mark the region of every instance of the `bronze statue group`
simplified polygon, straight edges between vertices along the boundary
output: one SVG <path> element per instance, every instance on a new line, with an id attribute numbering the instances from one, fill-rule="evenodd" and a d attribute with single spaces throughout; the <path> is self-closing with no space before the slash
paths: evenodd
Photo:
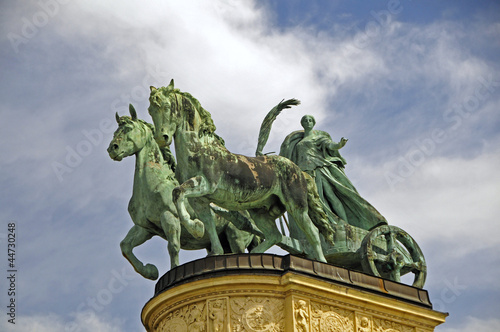
<path id="1" fill-rule="evenodd" d="M 344 172 L 346 162 L 339 152 L 348 140 L 343 138 L 336 144 L 327 132 L 313 129 L 317 121 L 310 114 L 301 118 L 302 130 L 294 131 L 285 138 L 278 155 L 262 155 L 261 151 L 266 142 L 273 122 L 281 111 L 299 104 L 299 100 L 291 99 L 280 103 L 268 113 L 261 127 L 255 158 L 232 153 L 226 149 L 223 139 L 215 133 L 215 125 L 210 115 L 192 95 L 175 88 L 173 81 L 166 87 L 151 89 L 149 112 L 153 120 L 154 126 L 140 120 L 131 105 L 130 116 L 117 117 L 118 128 L 108 148 L 108 153 L 113 160 L 119 161 L 128 156 L 136 155 L 133 195 L 129 204 L 129 212 L 134 224 L 121 244 L 122 252 L 138 273 L 149 279 L 158 278 L 158 269 L 152 264 L 144 264 L 132 253 L 132 249 L 156 235 L 167 240 L 172 269 L 179 264 L 178 255 L 180 249 L 192 250 L 205 248 L 209 255 L 246 252 L 263 253 L 274 245 L 322 262 L 336 263 L 325 257 L 324 248 L 334 247 L 337 229 L 353 226 L 369 236 L 375 229 L 382 230 L 375 235 L 385 237 L 384 254 L 379 255 L 384 264 L 375 264 L 376 257 L 358 256 L 371 261 L 367 272 L 377 275 L 381 266 L 389 266 L 388 276 L 399 280 L 400 274 L 410 272 L 425 274 L 425 262 L 418 246 L 413 242 L 406 243 L 404 232 L 394 227 L 390 228 L 382 215 L 360 195 Z M 302 240 L 304 244 L 295 249 L 285 244 L 287 237 L 277 226 L 276 219 L 287 213 L 289 237 Z M 170 149 L 171 143 L 175 144 L 176 164 Z M 403 246 L 395 243 L 394 239 L 403 241 Z"/>

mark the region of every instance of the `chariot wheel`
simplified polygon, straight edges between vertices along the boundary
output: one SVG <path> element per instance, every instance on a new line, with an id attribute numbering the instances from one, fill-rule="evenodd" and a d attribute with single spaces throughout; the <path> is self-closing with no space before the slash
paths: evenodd
<path id="1" fill-rule="evenodd" d="M 424 256 L 418 245 L 410 235 L 398 227 L 390 225 L 382 225 L 370 231 L 364 238 L 361 244 L 361 260 L 363 271 L 376 276 L 386 278 L 397 282 L 401 282 L 401 276 L 410 272 L 414 273 L 414 280 L 412 286 L 419 288 L 423 288 L 427 273 L 427 268 Z"/>

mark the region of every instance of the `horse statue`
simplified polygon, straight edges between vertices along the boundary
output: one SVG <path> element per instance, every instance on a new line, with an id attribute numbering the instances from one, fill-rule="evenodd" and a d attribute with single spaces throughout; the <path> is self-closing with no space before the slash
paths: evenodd
<path id="1" fill-rule="evenodd" d="M 178 166 L 176 172 L 176 177 L 181 184 L 173 190 L 173 199 L 180 219 L 185 224 L 193 214 L 187 210 L 187 197 L 205 224 L 205 229 L 209 236 L 214 254 L 222 254 L 223 250 L 217 235 L 210 203 L 231 211 L 247 210 L 257 226 L 265 235 L 264 241 L 252 249 L 251 253 L 262 253 L 282 240 L 282 235 L 277 226 L 275 220 L 287 211 L 296 221 L 312 248 L 311 258 L 326 262 L 321 246 L 320 233 L 333 245 L 334 230 L 329 223 L 321 205 L 313 179 L 287 158 L 279 156 L 268 156 L 248 157 L 232 153 L 225 148 L 223 140 L 215 132 L 215 126 L 209 112 L 202 108 L 198 100 L 191 95 L 174 88 L 173 79 L 167 87 L 157 88 L 151 87 L 149 112 L 155 125 L 155 137 L 160 146 L 169 146 L 174 141 Z"/>
<path id="2" fill-rule="evenodd" d="M 195 219 L 184 220 L 182 226 L 178 217 L 176 208 L 172 202 L 172 190 L 179 185 L 172 169 L 173 163 L 165 161 L 164 152 L 170 161 L 174 160 L 169 150 L 161 150 L 154 139 L 154 127 L 150 124 L 137 118 L 136 110 L 130 104 L 130 116 L 119 117 L 116 113 L 116 120 L 119 125 L 107 150 L 112 160 L 119 161 L 128 156 L 135 155 L 136 159 L 132 198 L 129 203 L 128 210 L 134 224 L 120 244 L 122 253 L 138 273 L 146 278 L 154 280 L 158 279 L 158 269 L 152 264 L 144 265 L 131 251 L 156 235 L 168 241 L 168 250 L 170 258 L 171 268 L 179 266 L 179 253 L 180 249 L 194 250 L 203 249 L 211 250 L 211 240 L 204 232 L 204 227 L 196 212 L 186 202 L 185 207 Z M 256 245 L 258 241 L 252 234 L 238 229 L 230 222 L 218 216 L 214 216 L 216 236 L 220 242 L 224 243 L 223 253 L 242 253 Z"/>

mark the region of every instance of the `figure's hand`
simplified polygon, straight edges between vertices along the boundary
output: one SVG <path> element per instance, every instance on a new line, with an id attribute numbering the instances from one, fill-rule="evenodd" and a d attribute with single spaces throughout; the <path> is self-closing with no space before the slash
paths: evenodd
<path id="1" fill-rule="evenodd" d="M 339 143 L 341 147 L 345 146 L 348 140 L 349 139 L 347 139 L 343 137 L 342 137 Z"/>

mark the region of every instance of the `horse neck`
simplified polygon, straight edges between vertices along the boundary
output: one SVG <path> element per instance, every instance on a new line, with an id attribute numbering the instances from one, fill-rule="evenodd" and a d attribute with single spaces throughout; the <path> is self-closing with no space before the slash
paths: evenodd
<path id="1" fill-rule="evenodd" d="M 183 115 L 174 135 L 174 142 L 182 142 L 183 145 L 188 145 L 195 149 L 205 145 L 212 145 L 214 144 L 222 146 L 213 135 L 205 136 L 203 133 L 200 138 L 200 130 L 203 126 L 203 122 L 208 120 L 207 118 L 202 116 L 198 107 L 193 104 L 187 97 L 177 94 L 176 97 L 176 107 L 181 109 L 177 109 L 175 113 Z M 190 105 L 186 105 L 185 103 L 191 103 Z M 176 152 L 177 150 L 177 144 L 176 146 Z"/>
<path id="2" fill-rule="evenodd" d="M 191 104 L 191 108 L 189 112 L 182 109 L 175 112 L 178 114 L 182 114 L 182 116 L 174 134 L 174 142 L 176 151 L 183 151 L 183 152 L 196 150 L 201 147 L 202 143 L 199 137 L 199 133 L 201 122 L 202 121 L 197 109 Z M 178 100 L 177 107 L 184 108 L 183 102 L 179 101 Z M 182 96 L 178 96 L 179 100 L 183 100 Z"/>
<path id="3" fill-rule="evenodd" d="M 143 147 L 136 152 L 136 161 L 134 179 L 134 191 L 138 186 L 142 186 L 143 182 L 147 180 L 147 173 L 153 165 L 158 165 L 160 168 L 164 162 L 162 154 L 158 146 L 154 140 L 152 135 L 148 135 L 145 139 L 146 141 Z"/>
<path id="4" fill-rule="evenodd" d="M 189 178 L 190 171 L 189 171 L 192 166 L 189 159 L 198 151 L 203 147 L 198 137 L 198 132 L 192 131 L 185 131 L 180 128 L 178 128 L 174 134 L 174 142 L 176 158 L 178 167 L 176 169 L 176 176 L 182 183 Z"/>

